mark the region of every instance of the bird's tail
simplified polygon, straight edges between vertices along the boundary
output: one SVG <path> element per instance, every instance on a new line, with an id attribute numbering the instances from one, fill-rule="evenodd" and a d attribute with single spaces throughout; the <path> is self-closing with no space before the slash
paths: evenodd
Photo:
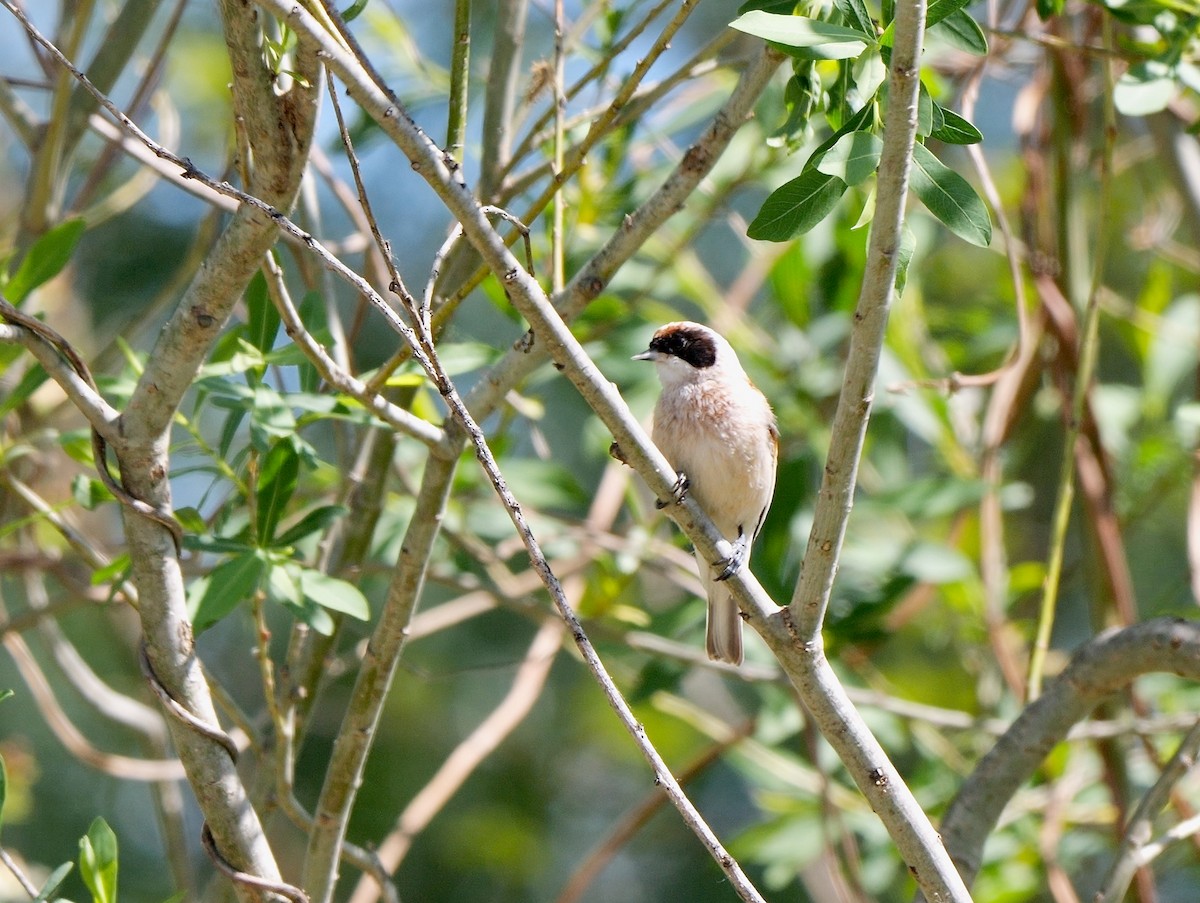
<path id="1" fill-rule="evenodd" d="M 714 581 L 710 565 L 701 555 L 697 554 L 701 577 L 705 584 L 708 604 L 707 611 L 706 640 L 707 653 L 710 659 L 740 665 L 743 659 L 742 622 L 737 604 L 727 588 L 721 583 Z"/>

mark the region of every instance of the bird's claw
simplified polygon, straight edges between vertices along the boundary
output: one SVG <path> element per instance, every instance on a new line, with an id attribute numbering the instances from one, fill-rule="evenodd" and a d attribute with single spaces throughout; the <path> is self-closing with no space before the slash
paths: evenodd
<path id="1" fill-rule="evenodd" d="M 720 570 L 714 579 L 718 582 L 726 581 L 741 569 L 745 563 L 749 544 L 747 538 L 739 526 L 738 538 L 731 546 L 730 555 L 713 562 L 713 567 Z"/>
<path id="2" fill-rule="evenodd" d="M 661 510 L 665 508 L 670 504 L 680 505 L 687 496 L 688 489 L 690 488 L 690 481 L 685 473 L 680 472 L 671 490 L 671 498 L 668 500 L 657 499 L 655 503 L 657 509 Z"/>

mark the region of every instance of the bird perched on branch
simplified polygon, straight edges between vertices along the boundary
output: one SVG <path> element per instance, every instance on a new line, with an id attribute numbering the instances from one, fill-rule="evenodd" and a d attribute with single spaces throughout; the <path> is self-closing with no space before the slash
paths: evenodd
<path id="1" fill-rule="evenodd" d="M 710 564 L 699 552 L 695 553 L 708 599 L 706 645 L 709 658 L 739 665 L 743 660 L 742 626 L 737 604 L 723 582 L 748 563 L 752 543 L 762 526 L 774 492 L 778 454 L 778 430 L 772 409 L 763 394 L 753 385 L 728 342 L 715 331 L 698 323 L 671 322 L 654 333 L 647 350 L 633 359 L 653 361 L 663 388 L 654 411 L 652 438 L 679 475 L 674 492 L 676 502 L 690 494 L 733 547 L 729 557 Z"/>

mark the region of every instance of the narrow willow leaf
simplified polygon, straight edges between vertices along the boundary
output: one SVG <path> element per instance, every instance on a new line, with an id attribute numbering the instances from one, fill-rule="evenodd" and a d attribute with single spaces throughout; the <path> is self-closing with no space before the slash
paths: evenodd
<path id="1" fill-rule="evenodd" d="M 916 144 L 913 150 L 913 165 L 911 183 L 913 190 L 929 210 L 955 234 L 974 245 L 985 247 L 990 244 L 992 229 L 989 215 L 985 205 L 973 188 L 963 177 L 942 163 L 924 145 Z"/>
<path id="2" fill-rule="evenodd" d="M 752 10 L 759 10 L 782 15 L 790 15 L 795 11 L 797 4 L 796 0 L 748 0 L 739 6 L 737 13 L 740 16 Z"/>
<path id="3" fill-rule="evenodd" d="M 848 186 L 840 179 L 814 169 L 805 170 L 801 176 L 786 183 L 769 196 L 748 229 L 747 235 L 755 240 L 784 241 L 810 230 L 834 208 Z"/>
<path id="4" fill-rule="evenodd" d="M 370 0 L 354 0 L 354 2 L 343 11 L 341 15 L 344 22 L 349 22 L 360 15 L 365 9 Z"/>
<path id="5" fill-rule="evenodd" d="M 875 25 L 863 0 L 835 0 L 834 6 L 841 14 L 844 24 L 867 35 L 875 35 Z"/>
<path id="6" fill-rule="evenodd" d="M 873 133 L 864 131 L 855 131 L 840 138 L 836 144 L 823 155 L 816 168 L 822 173 L 839 178 L 848 185 L 857 185 L 872 175 L 877 169 L 883 141 Z"/>
<path id="7" fill-rule="evenodd" d="M 943 120 L 942 127 L 934 130 L 930 136 L 936 140 L 949 144 L 966 145 L 978 143 L 983 140 L 982 133 L 970 122 L 959 114 L 944 108 L 940 108 Z"/>
<path id="8" fill-rule="evenodd" d="M 265 277 L 260 269 L 253 277 L 247 287 L 244 296 L 248 313 L 247 338 L 249 344 L 264 354 L 271 351 L 281 322 L 279 314 L 268 295 Z"/>
<path id="9" fill-rule="evenodd" d="M 874 42 L 874 37 L 853 29 L 806 17 L 773 14 L 757 10 L 753 10 L 731 22 L 731 27 L 772 42 L 788 52 L 797 52 L 806 58 L 835 59 L 846 59 L 858 57 Z"/>
<path id="10" fill-rule="evenodd" d="M 62 223 L 43 234 L 28 250 L 17 269 L 4 287 L 7 300 L 14 305 L 19 305 L 33 290 L 56 276 L 68 263 L 85 229 L 85 222 L 77 218 Z"/>
<path id="11" fill-rule="evenodd" d="M 300 458 L 291 439 L 281 439 L 273 444 L 263 461 L 258 478 L 256 496 L 256 534 L 259 546 L 265 547 L 271 544 L 276 527 L 297 486 L 300 464 Z"/>
<path id="12" fill-rule="evenodd" d="M 312 534 L 325 529 L 339 518 L 345 515 L 348 509 L 340 505 L 325 505 L 317 508 L 309 512 L 294 525 L 275 538 L 274 544 L 278 546 L 290 546 Z"/>

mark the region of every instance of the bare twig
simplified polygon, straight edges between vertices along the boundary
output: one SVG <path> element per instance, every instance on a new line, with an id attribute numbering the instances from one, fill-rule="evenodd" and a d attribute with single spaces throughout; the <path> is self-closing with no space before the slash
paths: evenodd
<path id="1" fill-rule="evenodd" d="M 1137 870 L 1147 864 L 1153 856 L 1147 857 L 1147 847 L 1151 840 L 1154 819 L 1168 802 L 1177 783 L 1195 766 L 1200 750 L 1200 722 L 1197 722 L 1185 736 L 1155 783 L 1143 797 L 1131 816 L 1113 863 L 1095 898 L 1095 903 L 1117 903 L 1124 899 L 1126 891 Z"/>

